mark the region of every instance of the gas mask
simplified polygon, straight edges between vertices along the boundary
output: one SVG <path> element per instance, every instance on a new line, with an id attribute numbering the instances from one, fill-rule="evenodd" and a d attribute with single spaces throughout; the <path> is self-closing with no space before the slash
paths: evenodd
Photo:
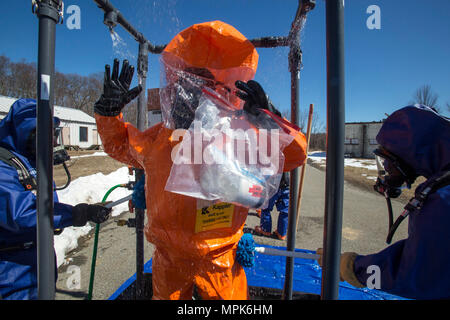
<path id="1" fill-rule="evenodd" d="M 71 176 L 69 171 L 65 162 L 70 160 L 70 157 L 65 149 L 64 145 L 61 144 L 62 139 L 61 132 L 61 127 L 55 127 L 53 135 L 53 164 L 54 166 L 62 164 L 67 176 L 67 181 L 65 185 L 61 187 L 56 187 L 55 191 L 56 190 L 62 190 L 68 187 L 71 181 Z M 36 128 L 31 133 L 28 142 L 28 149 L 31 157 L 35 159 L 37 154 L 36 151 L 37 144 L 36 141 Z"/>
<path id="2" fill-rule="evenodd" d="M 399 158 L 382 147 L 378 148 L 379 149 L 374 150 L 378 172 L 378 176 L 374 186 L 374 190 L 384 196 L 387 202 L 389 222 L 388 229 L 388 234 L 386 242 L 390 244 L 394 233 L 402 219 L 402 214 L 394 224 L 393 217 L 393 213 L 391 201 L 390 199 L 399 197 L 404 187 L 408 188 L 409 190 L 417 177 L 417 175 L 411 167 Z"/>
<path id="3" fill-rule="evenodd" d="M 176 80 L 171 82 L 163 88 L 162 97 L 162 107 L 166 109 L 166 114 L 169 116 L 164 121 L 167 127 L 171 129 L 188 129 L 195 117 L 195 112 L 198 107 L 200 99 L 202 95 L 202 89 L 209 88 L 217 92 L 228 101 L 230 98 L 231 89 L 226 86 L 222 83 L 215 80 L 211 72 L 204 68 L 197 68 L 191 67 L 181 71 L 173 71 L 176 76 Z"/>
<path id="4" fill-rule="evenodd" d="M 378 172 L 378 177 L 375 185 L 374 186 L 374 190 L 381 194 L 389 197 L 390 198 L 397 198 L 401 193 L 403 188 L 407 188 L 410 189 L 412 184 L 418 176 L 412 168 L 399 158 L 385 149 L 381 147 L 375 150 L 374 150 Z"/>
<path id="5" fill-rule="evenodd" d="M 53 139 L 54 143 L 53 148 L 53 165 L 57 165 L 64 164 L 65 162 L 70 160 L 70 157 L 65 149 L 64 145 L 60 144 L 62 140 L 61 132 L 61 127 L 57 127 L 54 131 L 54 135 Z"/>

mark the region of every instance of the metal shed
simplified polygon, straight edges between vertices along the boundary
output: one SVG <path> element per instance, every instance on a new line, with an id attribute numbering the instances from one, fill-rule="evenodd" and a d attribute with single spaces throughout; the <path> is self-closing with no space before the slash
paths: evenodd
<path id="1" fill-rule="evenodd" d="M 345 139 L 344 143 L 345 147 L 344 151 L 345 155 L 349 157 L 362 158 L 374 158 L 373 152 L 378 146 L 376 139 L 376 135 L 377 135 L 382 125 L 383 121 L 373 122 L 354 122 L 345 124 Z"/>

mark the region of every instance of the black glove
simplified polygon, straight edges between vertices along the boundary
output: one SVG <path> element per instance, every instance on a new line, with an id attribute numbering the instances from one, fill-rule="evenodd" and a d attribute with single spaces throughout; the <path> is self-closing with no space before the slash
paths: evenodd
<path id="1" fill-rule="evenodd" d="M 142 90 L 141 84 L 129 91 L 130 84 L 131 84 L 134 72 L 134 66 L 130 65 L 129 64 L 128 60 L 124 60 L 119 77 L 119 60 L 115 58 L 113 68 L 112 75 L 110 75 L 110 65 L 105 65 L 104 86 L 103 93 L 94 106 L 94 112 L 95 112 L 103 116 L 115 116 L 119 115 L 124 106 L 130 102 L 138 96 Z"/>
<path id="2" fill-rule="evenodd" d="M 263 89 L 259 83 L 253 80 L 250 80 L 246 83 L 239 80 L 235 82 L 235 85 L 239 90 L 236 91 L 237 96 L 241 99 L 245 101 L 244 107 L 244 111 L 253 115 L 258 115 L 258 108 L 262 109 L 266 109 L 279 116 L 282 114 L 275 108 Z"/>
<path id="3" fill-rule="evenodd" d="M 110 214 L 112 210 L 111 208 L 107 208 L 100 204 L 89 204 L 84 203 L 76 205 L 73 209 L 72 216 L 73 226 L 78 227 L 84 226 L 89 220 L 95 223 L 103 223 L 108 219 Z"/>

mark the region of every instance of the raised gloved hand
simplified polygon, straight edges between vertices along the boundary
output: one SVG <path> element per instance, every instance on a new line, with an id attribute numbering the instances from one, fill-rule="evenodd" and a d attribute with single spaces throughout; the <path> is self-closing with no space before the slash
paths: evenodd
<path id="1" fill-rule="evenodd" d="M 258 109 L 266 109 L 279 116 L 282 114 L 275 108 L 263 89 L 259 83 L 253 80 L 249 80 L 247 83 L 238 80 L 234 83 L 237 89 L 236 93 L 239 98 L 245 101 L 244 107 L 244 111 L 253 115 L 258 115 Z"/>
<path id="2" fill-rule="evenodd" d="M 354 269 L 354 263 L 355 259 L 359 254 L 352 252 L 346 252 L 341 254 L 340 261 L 340 280 L 347 282 L 355 287 L 360 288 L 365 287 L 365 285 L 361 284 L 355 274 Z M 323 264 L 323 249 L 319 248 L 316 252 L 319 256 L 318 263 L 322 268 Z"/>
<path id="3" fill-rule="evenodd" d="M 119 76 L 119 60 L 115 58 L 114 62 L 112 74 L 110 74 L 110 65 L 105 65 L 104 86 L 103 93 L 94 106 L 94 112 L 104 116 L 115 116 L 119 115 L 124 106 L 130 102 L 138 96 L 143 88 L 139 85 L 130 90 L 129 90 L 132 80 L 134 72 L 134 67 L 129 64 L 128 60 L 124 60 L 121 71 Z"/>
<path id="4" fill-rule="evenodd" d="M 137 181 L 133 188 L 132 198 L 132 202 L 135 208 L 140 209 L 146 209 L 145 188 L 145 175 L 143 175 L 138 182 Z"/>
<path id="5" fill-rule="evenodd" d="M 82 203 L 74 206 L 72 212 L 72 216 L 73 226 L 78 227 L 83 226 L 89 221 L 96 223 L 102 223 L 106 221 L 109 217 L 112 210 L 111 208 L 107 208 L 101 204 L 90 204 Z"/>

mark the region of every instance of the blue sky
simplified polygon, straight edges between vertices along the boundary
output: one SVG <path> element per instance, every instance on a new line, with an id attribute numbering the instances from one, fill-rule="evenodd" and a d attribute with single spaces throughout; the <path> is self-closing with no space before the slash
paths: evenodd
<path id="1" fill-rule="evenodd" d="M 346 121 L 351 122 L 380 120 L 397 109 L 407 105 L 416 89 L 426 83 L 439 95 L 438 104 L 443 111 L 450 102 L 450 18 L 450 0 L 345 0 Z M 283 36 L 288 34 L 297 6 L 296 0 L 111 0 L 121 13 L 154 44 L 167 44 L 175 34 L 195 23 L 214 20 L 221 20 L 232 25 L 249 38 L 265 36 Z M 126 44 L 119 50 L 113 48 L 110 35 L 103 23 L 103 13 L 92 0 L 64 0 L 66 9 L 71 5 L 77 5 L 81 10 L 81 30 L 69 30 L 66 24 L 57 26 L 56 67 L 59 72 L 86 75 L 103 71 L 105 63 L 111 63 L 114 57 L 127 58 L 135 64 L 138 45 L 120 26 L 115 29 Z M 313 102 L 321 121 L 326 124 L 326 59 L 325 0 L 317 0 L 316 8 L 310 13 L 302 34 L 303 68 L 301 74 L 301 108 L 306 110 Z M 9 1 L 0 14 L 0 52 L 15 61 L 35 62 L 37 58 L 38 19 L 31 14 L 31 0 Z M 283 111 L 290 109 L 290 75 L 288 71 L 287 48 L 258 49 L 260 57 L 256 80 L 261 83 L 277 107 Z M 147 88 L 159 87 L 159 55 L 150 55 Z M 369 30 L 365 24 L 370 15 L 365 10 L 371 5 L 378 5 L 381 11 L 381 29 Z M 66 13 L 66 22 L 70 15 Z"/>

